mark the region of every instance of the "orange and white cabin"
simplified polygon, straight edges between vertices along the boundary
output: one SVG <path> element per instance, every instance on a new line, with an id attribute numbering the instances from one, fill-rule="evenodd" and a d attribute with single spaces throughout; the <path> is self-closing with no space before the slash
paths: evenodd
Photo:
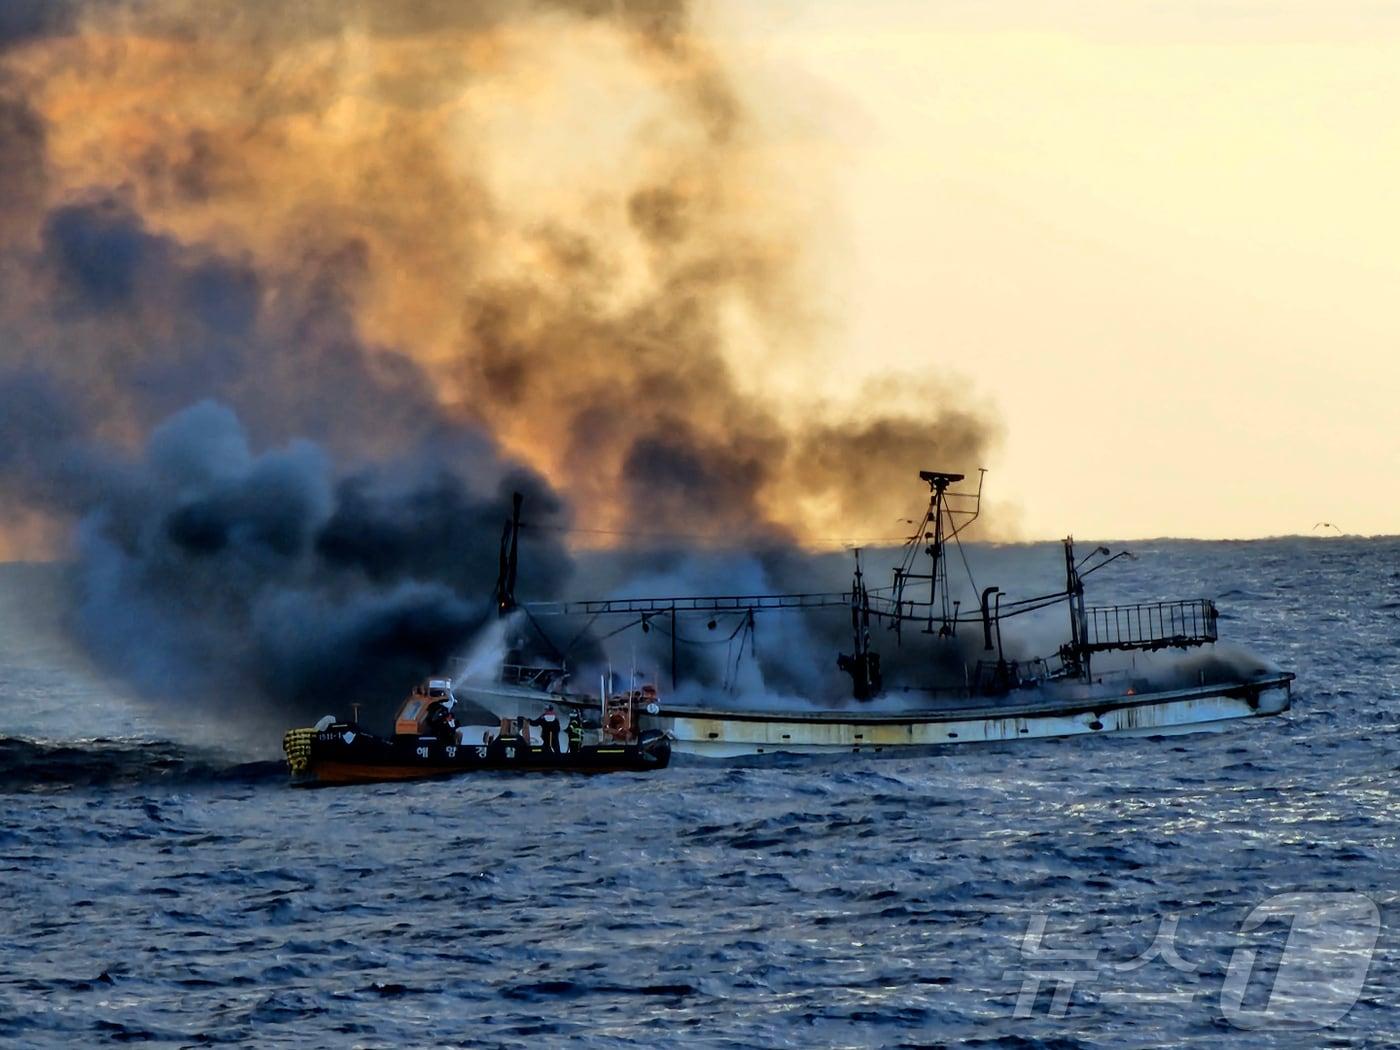
<path id="1" fill-rule="evenodd" d="M 395 733 L 402 735 L 423 735 L 428 733 L 427 719 L 429 710 L 435 702 L 455 701 L 450 679 L 433 678 L 417 685 L 403 702 L 395 719 Z"/>

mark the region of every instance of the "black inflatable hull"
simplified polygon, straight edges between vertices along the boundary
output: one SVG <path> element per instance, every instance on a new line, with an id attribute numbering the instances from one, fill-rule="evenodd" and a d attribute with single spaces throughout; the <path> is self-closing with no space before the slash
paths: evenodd
<path id="1" fill-rule="evenodd" d="M 671 752 L 669 737 L 655 731 L 646 732 L 639 742 L 584 746 L 576 752 L 552 753 L 539 746 L 525 747 L 512 742 L 497 742 L 491 745 L 451 745 L 432 738 L 381 738 L 339 724 L 326 730 L 296 729 L 285 734 L 284 747 L 295 787 L 418 780 L 484 772 L 563 773 L 651 772 L 668 766 Z"/>

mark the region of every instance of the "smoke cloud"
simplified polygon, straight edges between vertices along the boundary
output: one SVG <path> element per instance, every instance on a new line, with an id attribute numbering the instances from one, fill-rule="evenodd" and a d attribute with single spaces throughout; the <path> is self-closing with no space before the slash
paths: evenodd
<path id="1" fill-rule="evenodd" d="M 337 475 L 322 447 L 305 440 L 255 454 L 238 419 L 226 406 L 203 401 L 155 428 L 140 457 L 106 461 L 66 439 L 56 473 L 64 480 L 43 495 L 81 519 L 74 565 L 72 628 L 97 660 L 153 699 L 179 698 L 195 715 L 235 714 L 247 727 L 363 702 L 371 715 L 382 715 L 406 684 L 440 668 L 495 614 L 489 586 L 494 581 L 499 526 L 514 490 L 534 491 L 534 500 L 549 506 L 540 482 L 518 472 L 503 472 L 493 493 L 444 467 L 428 468 L 421 462 L 364 466 L 351 474 Z M 561 546 L 527 537 L 523 554 L 542 578 L 565 582 L 571 566 Z"/>
<path id="2" fill-rule="evenodd" d="M 0 13 L 0 556 L 75 555 L 76 629 L 102 662 L 154 692 L 197 675 L 221 701 L 249 695 L 314 709 L 319 696 L 366 697 L 436 665 L 480 624 L 495 575 L 496 540 L 513 488 L 527 491 L 532 520 L 577 529 L 575 543 L 615 543 L 617 533 L 673 531 L 761 551 L 734 571 L 781 588 L 801 571 L 778 566 L 803 536 L 889 535 L 917 467 L 973 468 L 995 433 L 987 421 L 921 384 L 862 391 L 837 404 L 782 378 L 821 365 L 806 359 L 824 324 L 812 280 L 810 202 L 776 162 L 782 147 L 759 121 L 720 40 L 686 3 L 495 0 L 475 4 L 240 0 L 11 0 Z M 550 597 L 571 577 L 563 532 L 527 531 L 535 597 Z M 682 551 L 637 566 L 634 578 L 661 576 Z"/>

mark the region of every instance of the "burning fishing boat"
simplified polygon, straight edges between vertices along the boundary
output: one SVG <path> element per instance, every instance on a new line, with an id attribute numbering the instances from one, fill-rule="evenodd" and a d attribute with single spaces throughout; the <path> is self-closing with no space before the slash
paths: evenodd
<path id="1" fill-rule="evenodd" d="M 1219 728 L 1233 720 L 1278 714 L 1290 707 L 1292 672 L 1229 670 L 1227 662 L 1168 682 L 1137 671 L 1136 655 L 1211 649 L 1218 641 L 1219 613 L 1208 598 L 1094 606 L 1086 603 L 1085 578 L 1123 556 L 1099 546 L 1081 559 L 1071 538 L 1063 541 L 1064 587 L 1051 592 L 1012 600 L 997 586 L 981 589 L 974 609 L 966 612 L 949 587 L 949 546 L 980 513 L 982 482 L 970 493 L 955 490 L 962 474 L 924 470 L 929 497 L 921 522 L 905 544 L 889 585 L 870 587 L 857 549 L 851 588 L 837 592 L 644 597 L 524 604 L 518 607 L 555 656 L 551 661 L 510 658 L 491 681 L 465 681 L 462 693 L 474 703 L 502 715 L 532 715 L 548 702 L 593 709 L 607 702 L 607 681 L 596 698 L 572 691 L 567 655 L 549 642 L 548 622 L 595 624 L 619 617 L 646 632 L 654 625 L 670 628 L 672 685 L 676 685 L 676 646 L 682 617 L 738 616 L 749 633 L 761 618 L 825 609 L 850 618 L 850 650 L 834 653 L 833 670 L 849 677 L 849 700 L 838 706 L 762 711 L 722 696 L 700 702 L 653 696 L 638 710 L 639 725 L 667 734 L 677 752 L 717 758 L 780 752 L 862 752 L 1108 733 L 1167 735 Z M 1067 612 L 1067 636 L 1054 652 L 1008 658 L 1002 641 L 1002 623 L 1058 606 Z M 502 616 L 513 613 L 519 524 L 519 505 L 503 536 L 497 599 Z M 906 680 L 897 680 L 882 657 L 881 646 L 893 646 Z"/>

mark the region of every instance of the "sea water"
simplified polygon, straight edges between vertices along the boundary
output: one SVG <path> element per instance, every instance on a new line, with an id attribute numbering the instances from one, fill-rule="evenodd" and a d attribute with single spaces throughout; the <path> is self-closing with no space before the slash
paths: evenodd
<path id="1" fill-rule="evenodd" d="M 1224 732 L 1163 739 L 1108 737 L 954 748 L 918 757 L 767 758 L 736 764 L 677 761 L 663 773 L 589 778 L 500 776 L 302 792 L 289 789 L 273 736 L 253 754 L 220 746 L 217 730 L 192 742 L 166 708 L 145 706 L 84 664 L 54 625 L 62 611 L 32 597 L 52 567 L 0 566 L 0 1042 L 7 1046 L 236 1044 L 262 1046 L 796 1046 L 1302 1046 L 1400 1043 L 1400 853 L 1396 711 L 1400 680 L 1400 541 L 1338 539 L 1139 544 L 1130 571 L 1093 576 L 1091 600 L 1209 596 L 1220 602 L 1222 635 L 1298 673 L 1290 715 L 1233 724 Z M 1057 558 L 1052 546 L 978 551 L 992 569 Z"/>

